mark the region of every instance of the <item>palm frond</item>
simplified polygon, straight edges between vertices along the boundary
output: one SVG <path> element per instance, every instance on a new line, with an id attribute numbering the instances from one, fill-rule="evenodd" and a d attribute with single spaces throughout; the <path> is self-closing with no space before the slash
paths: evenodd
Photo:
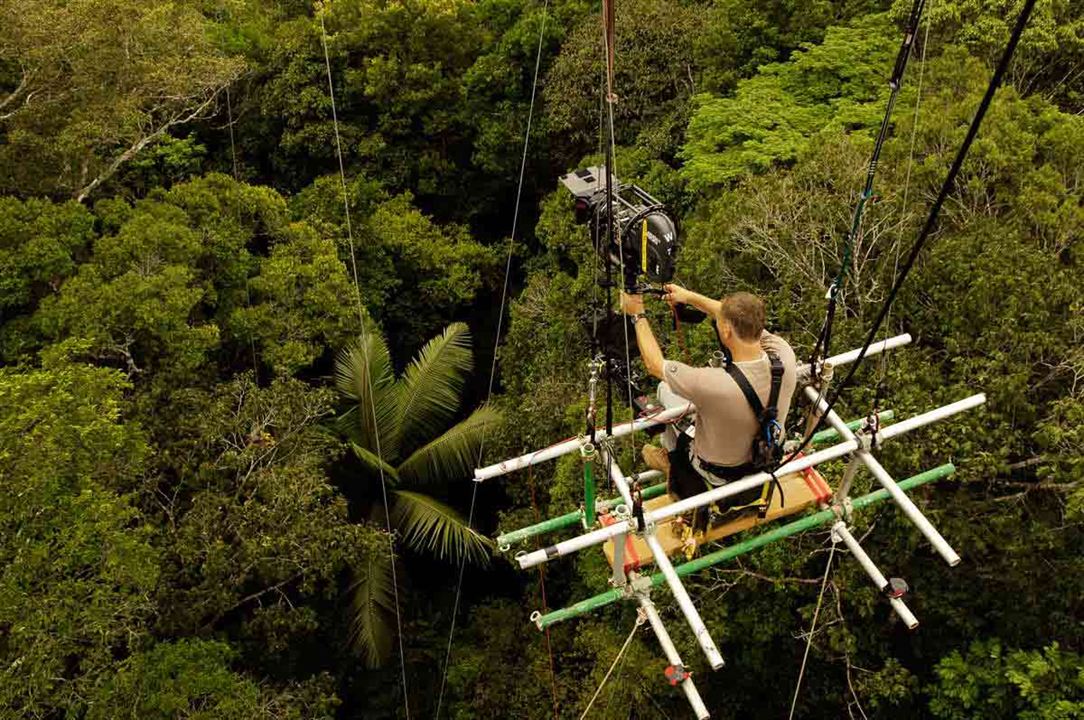
<path id="1" fill-rule="evenodd" d="M 439 434 L 458 410 L 465 381 L 473 366 L 470 332 L 464 323 L 453 323 L 426 344 L 410 364 L 398 386 L 400 448 L 410 448 Z"/>
<path id="2" fill-rule="evenodd" d="M 393 485 L 398 484 L 399 476 L 397 469 L 386 462 L 381 460 L 379 456 L 363 447 L 355 443 L 351 443 L 351 447 L 356 457 L 374 477 L 378 477 L 382 470 L 386 481 Z"/>
<path id="3" fill-rule="evenodd" d="M 425 494 L 399 490 L 395 492 L 396 499 L 391 511 L 392 521 L 399 531 L 404 541 L 417 551 L 431 553 L 442 559 L 457 561 L 464 559 L 481 564 L 488 563 L 491 541 L 467 526 L 466 522 L 455 510 Z"/>
<path id="4" fill-rule="evenodd" d="M 340 418 L 340 428 L 358 445 L 375 452 L 379 443 L 383 457 L 394 458 L 397 452 L 395 438 L 399 436 L 395 377 L 386 343 L 377 331 L 370 330 L 362 339 L 341 351 L 336 358 L 335 377 L 336 386 L 341 395 L 351 402 L 351 406 Z"/>
<path id="5" fill-rule="evenodd" d="M 492 406 L 484 405 L 477 409 L 468 417 L 410 455 L 398 468 L 399 477 L 409 482 L 422 483 L 469 477 L 478 459 L 478 448 L 487 426 L 491 432 L 503 420 L 500 412 Z"/>
<path id="6" fill-rule="evenodd" d="M 354 578 L 350 588 L 351 602 L 350 643 L 362 656 L 366 666 L 371 669 L 380 667 L 390 657 L 394 632 L 394 589 L 392 575 L 393 558 L 383 553 L 371 552 L 365 563 L 354 570 Z"/>

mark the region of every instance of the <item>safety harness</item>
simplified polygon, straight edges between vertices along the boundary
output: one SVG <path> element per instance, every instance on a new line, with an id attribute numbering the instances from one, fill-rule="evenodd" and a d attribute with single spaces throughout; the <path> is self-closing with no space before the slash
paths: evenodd
<path id="1" fill-rule="evenodd" d="M 766 472 L 771 475 L 771 481 L 765 484 L 765 491 L 759 511 L 761 517 L 765 516 L 770 505 L 774 489 L 780 492 L 781 504 L 785 503 L 782 487 L 774 472 L 782 457 L 783 451 L 783 433 L 782 426 L 778 419 L 778 401 L 784 373 L 783 362 L 773 353 L 767 353 L 771 366 L 771 383 L 768 402 L 765 406 L 743 372 L 732 361 L 725 363 L 725 370 L 741 390 L 757 420 L 758 427 L 752 443 L 752 460 L 751 464 L 756 471 Z"/>

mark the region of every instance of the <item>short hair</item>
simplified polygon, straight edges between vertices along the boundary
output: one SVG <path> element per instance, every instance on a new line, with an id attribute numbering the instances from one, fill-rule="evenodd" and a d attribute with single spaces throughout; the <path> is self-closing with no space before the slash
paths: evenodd
<path id="1" fill-rule="evenodd" d="M 759 340 L 765 327 L 766 319 L 766 311 L 764 302 L 756 295 L 746 292 L 738 292 L 724 296 L 720 301 L 721 305 L 720 311 L 721 318 L 729 322 L 736 334 L 742 341 L 751 342 Z"/>

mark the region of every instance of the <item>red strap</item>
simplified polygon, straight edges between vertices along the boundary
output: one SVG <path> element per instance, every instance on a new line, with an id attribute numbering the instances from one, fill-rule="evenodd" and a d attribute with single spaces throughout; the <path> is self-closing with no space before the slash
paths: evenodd
<path id="1" fill-rule="evenodd" d="M 625 539 L 625 555 L 624 572 L 641 568 L 641 559 L 636 551 L 635 546 L 634 539 L 631 534 L 626 534 Z M 614 525 L 617 521 L 607 513 L 598 517 L 604 526 Z"/>
<path id="2" fill-rule="evenodd" d="M 808 467 L 802 471 L 802 478 L 813 494 L 815 502 L 819 504 L 825 502 L 832 497 L 832 491 L 825 480 L 814 467 Z M 805 457 L 800 452 L 795 458 Z"/>

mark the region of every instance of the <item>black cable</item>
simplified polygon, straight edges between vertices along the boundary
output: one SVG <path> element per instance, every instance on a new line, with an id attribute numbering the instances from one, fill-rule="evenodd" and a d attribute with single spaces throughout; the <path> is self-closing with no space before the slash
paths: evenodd
<path id="1" fill-rule="evenodd" d="M 860 231 L 865 204 L 873 198 L 873 186 L 880 155 L 887 136 L 891 118 L 921 19 L 926 0 L 914 0 L 889 81 L 890 94 L 867 169 L 866 181 L 853 215 L 851 227 L 844 241 L 843 250 L 839 271 L 830 285 L 825 319 L 810 357 L 811 367 L 816 368 L 818 357 L 829 355 L 834 316 L 837 308 L 837 297 L 850 266 L 853 246 Z"/>
<path id="2" fill-rule="evenodd" d="M 914 264 L 920 251 L 935 228 L 944 202 L 954 186 L 957 176 L 975 138 L 996 91 L 1001 84 L 1017 45 L 1035 4 L 1035 0 L 1026 0 L 1002 56 L 960 148 L 933 204 L 916 242 L 912 247 L 905 263 L 869 331 L 858 356 L 841 383 L 837 386 L 833 397 L 815 425 L 807 433 L 801 444 L 781 465 L 790 462 L 807 447 L 814 433 L 818 430 L 846 387 L 850 384 Z"/>

